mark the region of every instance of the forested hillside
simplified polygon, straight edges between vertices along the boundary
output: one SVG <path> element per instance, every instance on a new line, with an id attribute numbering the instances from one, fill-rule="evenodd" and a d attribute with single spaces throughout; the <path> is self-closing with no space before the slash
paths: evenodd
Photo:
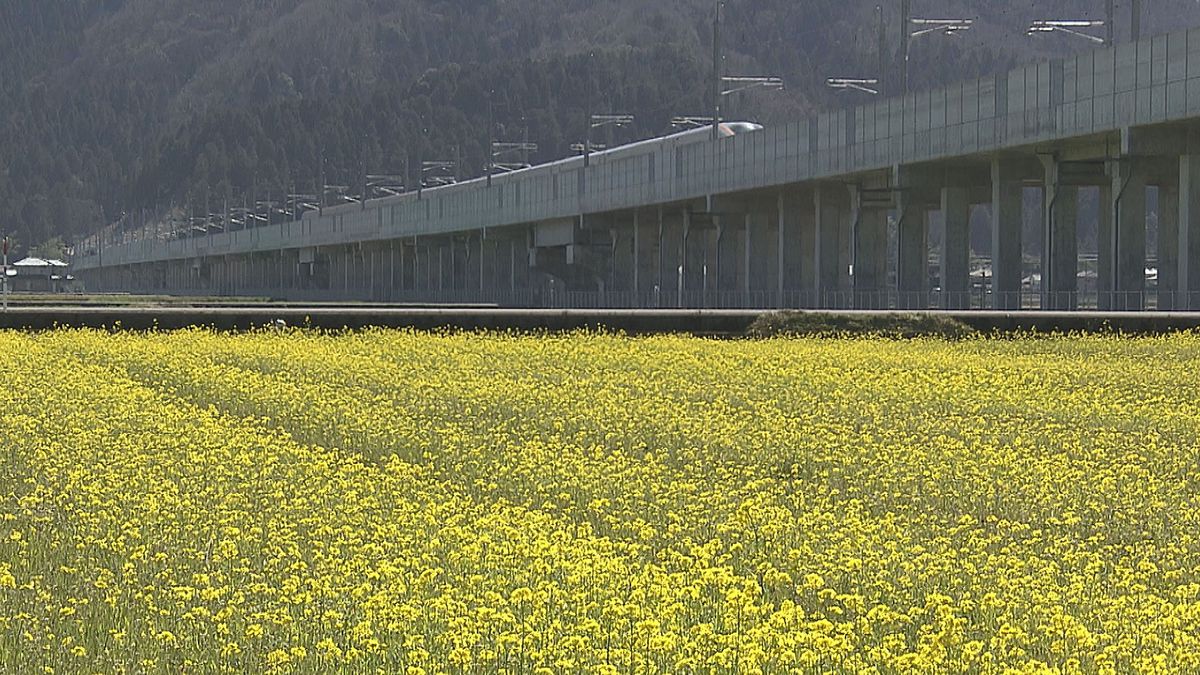
<path id="1" fill-rule="evenodd" d="M 489 117 L 501 139 L 538 142 L 537 160 L 564 156 L 584 135 L 586 111 L 632 113 L 638 120 L 632 129 L 599 133 L 597 141 L 620 142 L 664 133 L 672 115 L 706 113 L 710 83 L 713 0 L 5 0 L 0 14 L 0 227 L 28 246 L 58 234 L 72 240 L 130 209 L 278 194 L 291 185 L 308 191 L 323 172 L 327 182 L 356 186 L 365 172 L 415 175 L 419 159 L 453 159 L 462 175 L 477 175 L 485 164 Z M 787 91 L 744 95 L 730 102 L 729 116 L 771 123 L 848 101 L 821 86 L 825 76 L 876 76 L 875 2 L 854 0 L 726 0 L 724 39 L 726 72 L 781 75 Z M 1070 38 L 1026 38 L 1023 29 L 1033 17 L 1101 17 L 1102 1 L 1044 0 L 1017 3 L 913 0 L 916 15 L 979 18 L 975 31 L 953 39 L 934 34 L 913 43 L 912 87 L 924 87 L 1090 45 Z M 1196 0 L 1148 2 L 1144 32 L 1200 23 Z M 899 36 L 897 0 L 884 0 L 892 87 Z"/>

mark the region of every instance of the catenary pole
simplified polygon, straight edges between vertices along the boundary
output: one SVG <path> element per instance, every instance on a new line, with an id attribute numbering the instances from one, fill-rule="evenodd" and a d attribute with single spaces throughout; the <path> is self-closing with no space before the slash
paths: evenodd
<path id="1" fill-rule="evenodd" d="M 1106 0 L 1106 13 L 1105 17 L 1106 39 L 1106 43 L 1109 47 L 1115 44 L 1115 0 Z"/>
<path id="2" fill-rule="evenodd" d="M 901 69 L 901 94 L 907 94 L 909 89 L 909 56 L 911 5 L 911 0 L 901 0 L 900 34 L 901 40 L 901 49 L 900 53 Z"/>
<path id="3" fill-rule="evenodd" d="M 713 82 L 712 99 L 713 115 L 712 136 L 713 140 L 719 139 L 719 128 L 721 117 L 722 76 L 721 67 L 721 20 L 723 0 L 714 0 L 713 47 Z"/>

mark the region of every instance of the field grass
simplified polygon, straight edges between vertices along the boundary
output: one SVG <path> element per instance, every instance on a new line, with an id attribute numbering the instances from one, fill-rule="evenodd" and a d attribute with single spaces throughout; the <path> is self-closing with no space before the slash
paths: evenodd
<path id="1" fill-rule="evenodd" d="M 4 672 L 682 672 L 1195 672 L 1200 666 L 1200 336 L 1117 338 L 708 341 L 681 337 L 437 335 L 379 330 L 345 334 L 287 331 L 233 335 L 198 331 L 144 334 L 74 331 L 0 335 L 0 602 L 0 669 Z"/>

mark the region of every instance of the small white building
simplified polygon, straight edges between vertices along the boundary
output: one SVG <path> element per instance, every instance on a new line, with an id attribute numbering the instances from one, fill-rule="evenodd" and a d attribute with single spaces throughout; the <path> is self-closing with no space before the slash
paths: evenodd
<path id="1" fill-rule="evenodd" d="M 74 277 L 68 273 L 69 264 L 63 261 L 55 259 L 48 260 L 35 257 L 28 257 L 11 264 L 8 274 L 8 279 L 11 289 L 18 291 L 51 292 L 58 292 L 66 290 L 74 281 Z"/>

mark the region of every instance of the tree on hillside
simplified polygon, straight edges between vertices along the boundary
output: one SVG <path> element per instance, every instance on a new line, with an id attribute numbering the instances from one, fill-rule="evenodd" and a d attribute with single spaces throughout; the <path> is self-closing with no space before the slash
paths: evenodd
<path id="1" fill-rule="evenodd" d="M 538 142 L 537 160 L 558 158 L 584 136 L 586 110 L 635 113 L 637 125 L 611 140 L 621 142 L 665 133 L 671 115 L 704 113 L 709 107 L 712 0 L 527 0 L 452 2 L 441 0 L 73 0 L 7 0 L 0 19 L 0 226 L 29 242 L 61 235 L 68 242 L 136 208 L 155 209 L 296 184 L 311 185 L 323 174 L 333 183 L 356 185 L 364 170 L 413 175 L 418 158 L 458 158 L 464 175 L 477 175 L 487 163 L 490 135 Z M 787 83 L 787 91 L 732 101 L 735 114 L 770 124 L 845 102 L 823 86 L 823 78 L 834 73 L 873 74 L 877 66 L 873 0 L 727 0 L 723 44 L 728 72 L 779 74 Z M 914 50 L 913 86 L 923 88 L 1086 45 L 1079 41 L 1025 38 L 1025 20 L 1052 11 L 1071 16 L 1094 16 L 1103 9 L 1093 0 L 1035 0 L 1027 5 L 941 0 L 914 0 L 914 9 L 931 15 L 978 16 L 977 28 L 958 40 L 923 39 Z M 1200 21 L 1200 5 L 1190 0 L 1147 2 L 1147 32 Z M 888 2 L 886 15 L 896 60 L 896 3 Z"/>
<path id="2" fill-rule="evenodd" d="M 30 249 L 29 254 L 30 256 L 48 260 L 54 259 L 61 260 L 66 259 L 68 248 L 61 236 L 55 236 Z"/>

